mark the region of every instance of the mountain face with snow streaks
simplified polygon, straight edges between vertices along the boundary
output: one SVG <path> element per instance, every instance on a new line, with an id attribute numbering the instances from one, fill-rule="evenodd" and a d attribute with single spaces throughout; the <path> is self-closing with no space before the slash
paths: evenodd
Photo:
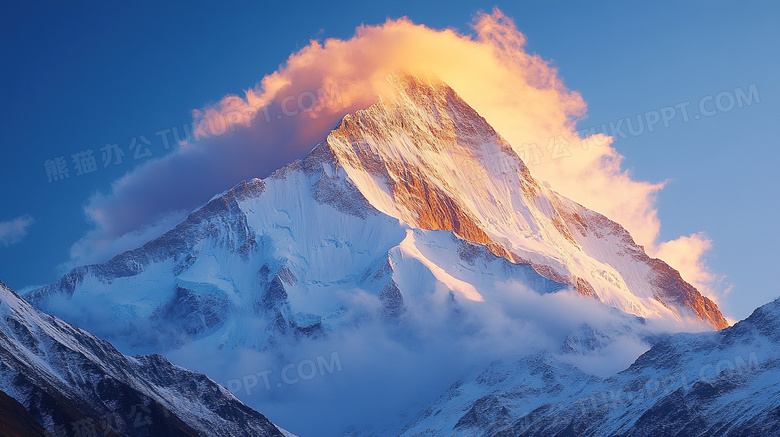
<path id="1" fill-rule="evenodd" d="M 510 146 L 471 108 L 451 88 L 440 82 L 400 76 L 390 78 L 399 95 L 345 117 L 340 127 L 330 134 L 326 142 L 360 192 L 379 210 L 417 228 L 450 230 L 466 240 L 485 245 L 498 255 L 515 262 L 528 263 L 546 277 L 573 286 L 582 294 L 592 294 L 600 300 L 631 314 L 650 317 L 671 310 L 683 318 L 689 313 L 719 329 L 728 326 L 714 303 L 700 294 L 663 261 L 650 258 L 620 225 L 559 195 L 546 185 L 537 181 Z"/>
<path id="2" fill-rule="evenodd" d="M 247 407 L 225 389 L 201 374 L 187 370 L 173 364 L 159 355 L 128 357 L 120 353 L 108 343 L 77 327 L 37 310 L 0 282 L 0 409 L 2 420 L 0 431 L 5 435 L 44 435 L 71 436 L 97 435 L 118 436 L 282 436 L 281 432 L 261 414 Z M 23 422 L 15 426 L 10 417 Z"/>
<path id="3" fill-rule="evenodd" d="M 513 279 L 542 294 L 569 288 L 627 313 L 646 318 L 667 318 L 682 324 L 703 323 L 719 329 L 728 325 L 715 304 L 680 277 L 679 273 L 660 260 L 650 258 L 621 225 L 557 194 L 546 184 L 536 180 L 511 147 L 448 86 L 436 80 L 400 74 L 388 78 L 395 92 L 382 97 L 378 103 L 349 115 L 305 158 L 290 164 L 266 178 L 243 182 L 207 203 L 172 230 L 137 249 L 120 254 L 106 263 L 76 268 L 54 284 L 30 292 L 25 296 L 38 307 L 80 324 L 113 341 L 128 345 L 132 350 L 164 352 L 193 342 L 267 349 L 285 339 L 325 335 L 357 318 L 340 290 L 363 289 L 377 299 L 383 318 L 401 317 L 406 306 L 438 287 L 446 287 L 455 300 L 482 301 L 491 297 L 484 290 Z M 110 323 L 106 320 L 122 320 L 120 329 Z"/>

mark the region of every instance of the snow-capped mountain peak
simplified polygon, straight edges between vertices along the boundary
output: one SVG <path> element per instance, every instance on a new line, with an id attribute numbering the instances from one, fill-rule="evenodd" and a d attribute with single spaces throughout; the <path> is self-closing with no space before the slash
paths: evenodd
<path id="1" fill-rule="evenodd" d="M 388 77 L 394 90 L 369 108 L 348 115 L 305 159 L 291 163 L 266 178 L 242 183 L 198 209 L 174 229 L 138 249 L 121 254 L 106 263 L 74 269 L 55 284 L 28 293 L 28 299 L 50 312 L 95 329 L 99 335 L 161 351 L 194 340 L 266 348 L 282 337 L 328 331 L 345 322 L 345 309 L 351 306 L 340 290 L 355 288 L 372 292 L 386 312 L 397 313 L 421 291 L 442 284 L 460 298 L 479 300 L 497 282 L 520 278 L 540 294 L 568 287 L 630 314 L 648 318 L 668 318 L 688 325 L 702 321 L 720 329 L 727 325 L 716 305 L 683 280 L 678 273 L 662 261 L 648 257 L 619 224 L 561 196 L 535 178 L 506 141 L 447 85 L 435 79 L 399 74 Z M 262 332 L 248 333 L 241 327 L 250 319 L 275 320 Z M 118 319 L 127 322 L 123 329 L 104 321 Z"/>
<path id="2" fill-rule="evenodd" d="M 85 328 L 133 353 L 178 354 L 181 364 L 207 372 L 224 372 L 214 378 L 234 379 L 246 370 L 230 370 L 231 358 L 247 352 L 271 354 L 294 351 L 299 344 L 324 344 L 345 335 L 387 336 L 386 341 L 395 348 L 399 329 L 410 350 L 420 347 L 416 340 L 439 337 L 471 346 L 495 338 L 503 354 L 507 345 L 533 353 L 567 336 L 547 333 L 551 321 L 523 311 L 524 303 L 577 305 L 573 308 L 541 310 L 569 320 L 588 310 L 600 317 L 605 307 L 627 317 L 626 326 L 641 326 L 649 319 L 666 331 L 720 329 L 728 325 L 716 306 L 661 260 L 650 258 L 621 225 L 556 193 L 547 183 L 537 180 L 508 143 L 449 86 L 433 78 L 399 74 L 388 77 L 392 89 L 374 105 L 349 115 L 307 155 L 264 178 L 242 182 L 206 203 L 170 231 L 138 248 L 118 255 L 106 263 L 76 268 L 52 285 L 28 292 L 25 297 L 39 308 Z M 599 334 L 584 329 L 566 340 L 568 349 L 578 351 L 603 341 Z M 504 332 L 539 335 L 540 341 L 518 346 L 517 338 L 503 338 Z M 224 360 L 210 369 L 201 368 L 207 355 Z M 270 414 L 276 403 L 265 403 L 259 409 Z M 508 323 L 493 326 L 494 317 Z M 645 348 L 645 338 L 634 339 Z M 460 342 L 459 337 L 481 340 Z"/>
<path id="3" fill-rule="evenodd" d="M 574 286 L 581 294 L 593 295 L 604 302 L 632 314 L 651 317 L 672 312 L 683 319 L 690 314 L 718 328 L 728 326 L 714 303 L 702 296 L 663 261 L 651 259 L 620 225 L 557 194 L 547 185 L 535 179 L 508 143 L 450 87 L 438 80 L 407 75 L 393 75 L 388 78 L 397 93 L 368 108 L 346 116 L 339 127 L 330 134 L 324 143 L 335 155 L 339 165 L 369 203 L 384 213 L 418 228 L 448 230 L 469 241 L 487 246 L 495 254 L 516 262 L 529 263 L 545 277 Z"/>

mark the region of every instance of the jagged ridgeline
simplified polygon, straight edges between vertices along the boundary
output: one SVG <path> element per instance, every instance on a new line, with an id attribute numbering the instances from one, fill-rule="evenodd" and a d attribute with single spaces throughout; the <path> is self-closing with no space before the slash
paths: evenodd
<path id="1" fill-rule="evenodd" d="M 348 322 L 348 305 L 337 292 L 350 287 L 370 291 L 382 305 L 387 318 L 395 317 L 418 296 L 440 283 L 451 290 L 454 299 L 490 299 L 483 293 L 499 281 L 519 280 L 541 294 L 568 287 L 627 313 L 646 318 L 668 318 L 681 322 L 700 321 L 719 329 L 728 325 L 718 308 L 661 260 L 650 258 L 621 225 L 562 196 L 535 178 L 506 141 L 447 85 L 433 79 L 398 74 L 388 78 L 396 91 L 369 108 L 348 115 L 305 159 L 291 163 L 265 179 L 243 182 L 208 202 L 171 231 L 137 249 L 120 254 L 105 264 L 78 267 L 55 283 L 25 295 L 33 304 L 103 335 L 133 345 L 150 345 L 157 352 L 195 342 L 248 345 L 262 350 L 287 337 L 320 335 Z M 248 319 L 265 321 L 264 331 L 247 333 L 243 327 Z M 106 328 L 105 320 L 121 321 L 124 329 Z"/>

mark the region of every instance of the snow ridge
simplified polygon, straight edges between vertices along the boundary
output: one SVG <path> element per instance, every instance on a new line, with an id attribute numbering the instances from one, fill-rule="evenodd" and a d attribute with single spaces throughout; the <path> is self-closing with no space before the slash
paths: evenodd
<path id="1" fill-rule="evenodd" d="M 75 435 L 81 425 L 99 429 L 106 435 L 209 435 L 282 436 L 281 432 L 263 416 L 241 403 L 229 392 L 203 375 L 178 367 L 159 355 L 128 357 L 121 354 L 108 343 L 83 330 L 37 310 L 0 282 L 0 389 L 21 403 L 49 433 Z"/>
<path id="2" fill-rule="evenodd" d="M 671 335 L 659 341 L 625 370 L 614 376 L 603 378 L 585 374 L 562 361 L 563 355 L 546 352 L 512 361 L 497 362 L 454 385 L 432 405 L 404 427 L 401 436 L 546 436 L 550 435 L 613 436 L 738 436 L 775 435 L 780 421 L 777 412 L 780 407 L 780 364 L 776 358 L 780 352 L 780 300 L 776 300 L 758 309 L 748 318 L 722 331 Z"/>

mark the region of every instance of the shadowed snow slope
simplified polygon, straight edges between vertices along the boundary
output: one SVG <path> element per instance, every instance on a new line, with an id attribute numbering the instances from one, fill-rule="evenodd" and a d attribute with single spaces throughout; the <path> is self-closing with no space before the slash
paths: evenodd
<path id="1" fill-rule="evenodd" d="M 403 436 L 708 436 L 761 436 L 776 435 L 780 420 L 780 305 L 777 300 L 758 309 L 747 319 L 718 332 L 673 335 L 658 342 L 627 369 L 612 377 L 602 378 L 587 375 L 550 354 L 540 354 L 513 361 L 494 362 L 482 372 L 457 382 L 439 399 L 404 429 Z"/>

